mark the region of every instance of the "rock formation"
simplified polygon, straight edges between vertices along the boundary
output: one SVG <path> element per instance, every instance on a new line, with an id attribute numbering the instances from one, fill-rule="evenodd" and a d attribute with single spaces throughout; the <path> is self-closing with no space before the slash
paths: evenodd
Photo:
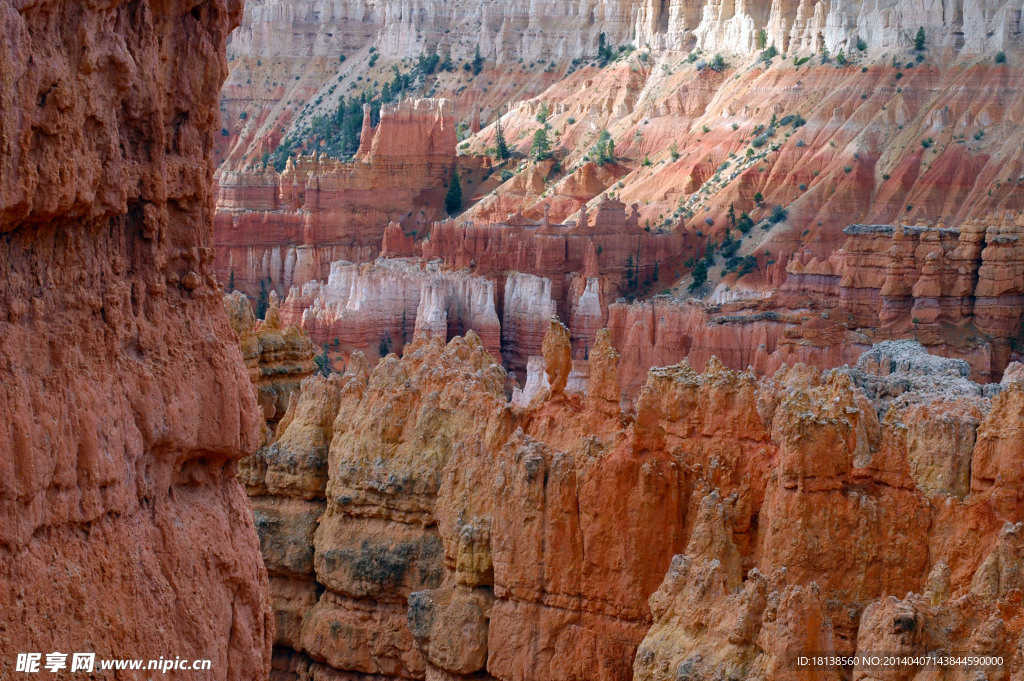
<path id="1" fill-rule="evenodd" d="M 218 92 L 226 74 L 224 43 L 241 14 L 241 2 L 0 2 L 0 261 L 0 453 L 0 678 L 14 678 L 17 653 L 83 652 L 94 652 L 98 658 L 210 659 L 211 669 L 196 678 L 249 680 L 268 676 L 272 630 L 266 575 L 245 494 L 236 477 L 238 459 L 256 449 L 259 421 L 254 392 L 227 322 L 213 268 L 211 158 Z M 97 667 L 96 678 L 114 678 Z"/>
<path id="2" fill-rule="evenodd" d="M 733 488 L 720 487 L 705 497 L 686 550 L 675 558 L 662 586 L 650 599 L 655 622 L 638 651 L 633 679 L 707 678 L 722 673 L 744 678 L 837 679 L 855 671 L 855 678 L 911 678 L 919 667 L 799 668 L 795 657 L 811 651 L 921 655 L 938 650 L 969 650 L 1004 656 L 997 678 L 1021 673 L 1015 651 L 1021 632 L 1004 618 L 1012 597 L 996 566 L 1014 551 L 1021 507 L 1016 495 L 978 481 L 979 473 L 967 470 L 986 465 L 995 444 L 1011 432 L 1000 427 L 1022 396 L 1013 386 L 989 400 L 980 387 L 964 379 L 966 363 L 930 357 L 912 344 L 883 344 L 865 355 L 853 372 L 819 374 L 799 367 L 782 371 L 760 388 L 761 413 L 772 423 L 772 441 L 778 443 L 777 467 L 767 479 L 756 528 L 736 531 L 750 517 L 745 510 L 736 514 Z M 751 529 L 757 534 L 750 555 L 744 550 Z M 870 403 L 849 381 L 877 398 Z M 789 390 L 771 397 L 773 386 Z"/>
<path id="3" fill-rule="evenodd" d="M 455 128 L 451 101 L 420 99 L 383 107 L 377 127 L 368 129 L 369 148 L 364 144 L 356 160 L 343 163 L 319 153 L 291 160 L 280 175 L 270 167 L 252 167 L 237 171 L 221 169 L 218 179 L 215 240 L 217 248 L 216 271 L 223 281 L 233 281 L 238 289 L 255 296 L 262 282 L 285 295 L 291 286 L 326 278 L 332 262 L 342 260 L 361 262 L 373 260 L 380 252 L 385 227 L 393 220 L 413 231 L 435 219 L 455 163 Z"/>
<path id="4" fill-rule="evenodd" d="M 298 324 L 319 344 L 325 344 L 344 354 L 358 351 L 373 357 L 382 357 L 393 351 L 398 353 L 419 332 L 446 340 L 473 329 L 489 351 L 499 357 L 501 337 L 493 281 L 459 272 L 444 272 L 434 263 L 421 264 L 410 260 L 381 258 L 371 264 L 362 265 L 340 261 L 331 264 L 331 273 L 326 283 L 313 281 L 300 288 L 293 288 L 284 304 L 284 316 L 290 322 Z"/>
<path id="5" fill-rule="evenodd" d="M 239 291 L 225 297 L 224 302 L 230 325 L 238 337 L 246 367 L 257 392 L 257 399 L 263 418 L 270 430 L 269 436 L 273 437 L 277 425 L 286 413 L 292 396 L 298 389 L 302 381 L 315 371 L 313 345 L 302 331 L 294 325 L 283 328 L 276 292 L 270 292 L 270 303 L 264 320 L 257 321 L 247 298 Z"/>
<path id="6" fill-rule="evenodd" d="M 268 484 L 253 503 L 277 509 L 314 497 L 319 524 L 275 514 L 262 537 L 272 574 L 282 575 L 275 611 L 290 633 L 276 641 L 275 679 L 323 678 L 333 673 L 375 674 L 387 678 L 601 679 L 756 678 L 843 678 L 851 670 L 795 670 L 793 656 L 810 651 L 832 653 L 964 650 L 1005 656 L 1007 672 L 1019 669 L 1015 572 L 1024 507 L 1014 489 L 1021 452 L 1013 448 L 1024 395 L 1015 377 L 996 387 L 971 383 L 966 362 L 930 356 L 915 342 L 880 343 L 850 369 L 824 372 L 800 364 L 764 379 L 726 369 L 714 358 L 702 375 L 685 364 L 650 371 L 631 418 L 618 411 L 617 355 L 603 331 L 590 354 L 587 397 L 563 391 L 571 363 L 569 330 L 553 321 L 544 344 L 544 378 L 529 399 L 511 407 L 503 394 L 504 374 L 474 334 L 448 342 L 424 334 L 370 371 L 358 355 L 346 375 L 307 379 L 269 456 L 282 471 L 301 461 L 315 471 L 316 490 Z"/>

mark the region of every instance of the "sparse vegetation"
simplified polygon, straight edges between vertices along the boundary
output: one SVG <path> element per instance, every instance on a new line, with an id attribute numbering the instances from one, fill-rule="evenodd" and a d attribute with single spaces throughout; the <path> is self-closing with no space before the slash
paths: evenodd
<path id="1" fill-rule="evenodd" d="M 736 228 L 742 233 L 746 234 L 753 228 L 754 222 L 749 213 L 743 211 L 737 221 Z"/>
<path id="2" fill-rule="evenodd" d="M 598 43 L 598 53 L 597 60 L 602 67 L 607 65 L 613 57 L 613 50 L 608 44 L 606 35 L 603 31 L 599 36 Z"/>
<path id="3" fill-rule="evenodd" d="M 549 109 L 545 103 L 542 103 L 540 107 L 536 116 L 536 120 L 541 124 L 545 124 L 550 113 Z"/>
<path id="4" fill-rule="evenodd" d="M 773 45 L 771 45 L 760 54 L 759 60 L 763 62 L 768 63 L 778 55 L 778 49 Z"/>
<path id="5" fill-rule="evenodd" d="M 768 218 L 768 222 L 774 225 L 786 220 L 788 216 L 786 209 L 782 206 L 778 204 L 774 205 Z"/>
<path id="6" fill-rule="evenodd" d="M 391 352 L 392 346 L 392 340 L 389 332 L 386 330 L 380 339 L 378 349 L 380 357 L 385 357 Z"/>
<path id="7" fill-rule="evenodd" d="M 329 355 L 328 345 L 325 343 L 322 348 L 322 353 L 318 354 L 314 357 L 314 363 L 316 367 L 316 373 L 326 377 L 330 375 L 331 371 L 331 361 Z"/>
<path id="8" fill-rule="evenodd" d="M 475 50 L 475 54 L 472 63 L 472 71 L 474 76 L 479 75 L 482 71 L 484 63 L 484 60 L 480 53 L 479 46 L 478 44 Z"/>

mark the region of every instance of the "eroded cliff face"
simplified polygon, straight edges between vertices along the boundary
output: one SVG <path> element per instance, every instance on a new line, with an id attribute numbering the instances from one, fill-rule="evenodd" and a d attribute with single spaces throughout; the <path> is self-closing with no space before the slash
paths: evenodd
<path id="1" fill-rule="evenodd" d="M 371 371 L 357 355 L 344 376 L 307 378 L 269 451 L 266 484 L 254 501 L 274 590 L 279 627 L 273 679 L 313 679 L 354 672 L 387 678 L 578 679 L 844 678 L 838 672 L 796 670 L 791 656 L 801 652 L 922 654 L 936 648 L 1002 654 L 1008 663 L 993 679 L 1021 673 L 1019 606 L 1014 584 L 1024 507 L 1016 490 L 1022 393 L 1016 364 L 1001 387 L 971 383 L 967 363 L 930 356 L 915 342 L 883 343 L 864 355 L 855 368 L 822 373 L 807 366 L 784 367 L 770 379 L 728 370 L 714 358 L 700 375 L 685 364 L 651 370 L 638 397 L 635 418 L 620 412 L 617 372 L 620 359 L 603 330 L 588 357 L 589 394 L 566 393 L 573 367 L 569 330 L 553 321 L 543 343 L 542 377 L 532 395 L 513 407 L 503 394 L 504 374 L 474 334 L 448 342 L 420 335 L 399 358 L 392 354 Z"/>
<path id="2" fill-rule="evenodd" d="M 285 295 L 292 286 L 300 286 L 314 279 L 326 279 L 332 262 L 343 260 L 361 262 L 375 259 L 380 252 L 385 227 L 393 220 L 409 231 L 423 230 L 440 215 L 445 189 L 456 167 L 456 134 L 451 101 L 443 99 L 418 99 L 383 107 L 377 127 L 371 127 L 368 113 L 364 118 L 363 138 L 355 160 L 342 162 L 317 153 L 289 161 L 281 174 L 262 164 L 238 171 L 222 168 L 218 174 L 215 240 L 217 247 L 216 270 L 223 280 L 233 282 L 237 288 L 255 296 L 261 284 Z"/>
<path id="3" fill-rule="evenodd" d="M 0 2 L 0 261 L 0 414 L 0 612 L 0 676 L 10 677 L 18 652 L 93 651 L 100 658 L 201 658 L 213 661 L 208 679 L 266 678 L 272 625 L 265 571 L 245 494 L 236 477 L 238 459 L 256 449 L 259 422 L 254 393 L 222 309 L 220 286 L 212 275 L 212 148 L 218 93 L 226 73 L 223 44 L 241 12 L 241 2 Z"/>

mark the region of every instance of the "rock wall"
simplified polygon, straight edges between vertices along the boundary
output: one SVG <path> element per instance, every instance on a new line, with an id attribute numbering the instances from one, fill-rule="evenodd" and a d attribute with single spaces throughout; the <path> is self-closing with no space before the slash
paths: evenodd
<path id="1" fill-rule="evenodd" d="M 778 446 L 775 469 L 765 481 L 763 503 L 753 517 L 742 504 L 751 491 L 720 486 L 704 497 L 685 551 L 675 557 L 662 585 L 650 600 L 654 623 L 637 653 L 633 679 L 709 678 L 723 673 L 742 678 L 818 679 L 861 678 L 908 678 L 919 671 L 876 667 L 800 669 L 795 656 L 817 649 L 848 655 L 885 651 L 915 655 L 931 650 L 980 650 L 1003 655 L 1007 664 L 991 674 L 1006 679 L 1020 673 L 1019 628 L 1003 619 L 1013 586 L 997 577 L 999 562 L 1015 550 L 1021 508 L 1016 493 L 979 480 L 992 474 L 986 462 L 1013 436 L 999 425 L 1020 410 L 1021 386 L 1011 383 L 991 401 L 992 391 L 966 381 L 966 363 L 929 357 L 911 343 L 876 345 L 850 374 L 808 372 L 799 366 L 779 373 L 760 388 L 761 414 L 772 424 L 772 439 Z"/>
<path id="2" fill-rule="evenodd" d="M 17 652 L 95 652 L 98 658 L 211 659 L 212 670 L 196 678 L 246 680 L 267 677 L 272 630 L 266 578 L 245 494 L 236 477 L 238 459 L 257 448 L 258 418 L 254 393 L 226 319 L 213 267 L 211 158 L 218 92 L 227 73 L 223 45 L 241 13 L 241 2 L 0 2 L 0 255 L 0 414 L 0 630 L 0 677 L 12 678 Z"/>
<path id="3" fill-rule="evenodd" d="M 909 48 L 919 27 L 924 27 L 931 44 L 970 55 L 1010 47 L 1020 32 L 1020 8 L 1005 0 L 993 3 L 978 13 L 967 1 L 957 0 L 938 7 L 912 8 L 896 2 L 869 3 L 862 0 L 769 2 L 765 0 L 739 4 L 709 0 L 620 0 L 573 3 L 482 2 L 421 0 L 403 4 L 390 0 L 375 0 L 357 5 L 306 0 L 256 0 L 247 4 L 241 28 L 232 36 L 231 55 L 292 56 L 335 56 L 373 45 L 390 58 L 413 58 L 437 48 L 439 54 L 449 49 L 457 59 L 471 59 L 477 46 L 485 58 L 506 62 L 594 57 L 600 32 L 613 44 L 630 42 L 639 47 L 682 49 L 694 44 L 707 51 L 750 52 L 757 49 L 757 31 L 764 29 L 768 40 L 783 51 L 818 51 L 823 44 L 833 52 L 855 50 L 859 38 L 878 51 Z"/>

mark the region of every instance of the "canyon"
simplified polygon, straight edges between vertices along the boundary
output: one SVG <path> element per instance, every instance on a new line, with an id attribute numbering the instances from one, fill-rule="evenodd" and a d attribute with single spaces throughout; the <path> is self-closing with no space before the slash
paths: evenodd
<path id="1" fill-rule="evenodd" d="M 268 320 L 249 318 L 239 336 L 285 334 L 305 359 L 285 367 L 249 351 L 273 408 L 260 449 L 241 466 L 268 570 L 276 623 L 271 679 L 596 680 L 1018 678 L 1022 673 L 1018 570 L 1022 513 L 1019 486 L 1024 280 L 1019 7 L 845 2 L 364 3 L 354 4 L 252 1 L 228 48 L 231 72 L 220 99 L 224 127 L 217 141 L 217 272 L 238 311 L 254 300 Z M 1005 663 L 982 671 L 870 666 L 804 667 L 799 655 L 946 654 L 954 651 L 1000 655 Z"/>
<path id="2" fill-rule="evenodd" d="M 1024 158 L 1017 125 L 1021 104 L 1013 39 L 1020 27 L 1007 6 L 980 16 L 954 4 L 943 14 L 847 4 L 751 4 L 730 17 L 719 5 L 614 2 L 576 8 L 513 9 L 517 4 L 455 3 L 448 15 L 429 5 L 403 13 L 387 3 L 353 8 L 293 2 L 250 3 L 229 48 L 232 72 L 223 92 L 217 222 L 218 276 L 254 298 L 271 288 L 281 296 L 286 323 L 298 323 L 341 364 L 353 349 L 373 360 L 408 343 L 419 312 L 436 308 L 390 261 L 440 262 L 439 277 L 460 272 L 489 281 L 489 300 L 443 301 L 448 340 L 472 327 L 485 340 L 522 387 L 552 313 L 570 327 L 574 359 L 585 360 L 598 329 L 607 327 L 623 360 L 619 388 L 634 398 L 650 367 L 689 359 L 699 370 L 713 354 L 732 368 L 772 373 L 783 363 L 805 362 L 823 369 L 851 362 L 875 342 L 914 337 L 936 354 L 968 360 L 975 381 L 998 381 L 1006 365 L 1021 358 L 1020 173 Z M 321 122 L 356 96 L 371 98 L 353 158 L 325 157 Z M 342 285 L 396 287 L 363 306 Z M 447 218 L 443 199 L 455 175 L 461 179 L 462 207 Z M 543 161 L 533 151 L 533 137 L 544 130 L 551 150 Z M 856 225 L 878 226 L 876 235 L 856 232 Z M 919 245 L 919 230 L 940 235 Z"/>
<path id="3" fill-rule="evenodd" d="M 593 0 L 544 2 L 481 0 L 98 0 L 0 0 L 0 466 L 0 678 L 15 678 L 21 652 L 94 651 L 99 658 L 210 659 L 194 679 L 296 681 L 572 681 L 1024 679 L 1024 468 L 1024 96 L 1020 6 L 1007 2 Z M 865 656 L 996 655 L 1001 663 L 967 668 L 867 664 Z M 797 658 L 812 654 L 864 656 L 858 664 L 806 666 Z M 98 669 L 94 678 L 136 678 Z"/>

